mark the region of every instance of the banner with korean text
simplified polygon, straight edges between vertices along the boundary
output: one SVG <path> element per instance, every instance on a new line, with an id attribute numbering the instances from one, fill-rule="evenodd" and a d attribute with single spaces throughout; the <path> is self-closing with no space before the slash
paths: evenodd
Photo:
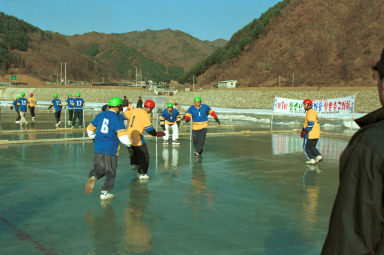
<path id="1" fill-rule="evenodd" d="M 312 106 L 320 116 L 345 115 L 351 115 L 354 111 L 354 102 L 355 96 L 350 96 L 348 97 L 338 98 L 318 100 L 312 100 Z M 305 112 L 303 106 L 303 100 L 291 99 L 276 97 L 275 96 L 273 112 L 275 113 L 287 115 L 303 115 Z"/>

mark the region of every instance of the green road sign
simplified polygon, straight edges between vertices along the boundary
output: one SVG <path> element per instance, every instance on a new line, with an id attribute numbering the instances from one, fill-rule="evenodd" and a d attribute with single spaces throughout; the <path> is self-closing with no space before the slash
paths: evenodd
<path id="1" fill-rule="evenodd" d="M 11 77 L 11 81 L 16 81 L 17 79 L 16 75 L 12 75 Z"/>

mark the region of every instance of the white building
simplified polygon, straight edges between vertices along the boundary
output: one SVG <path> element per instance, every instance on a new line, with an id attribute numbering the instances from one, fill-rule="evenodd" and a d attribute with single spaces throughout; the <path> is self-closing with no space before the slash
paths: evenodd
<path id="1" fill-rule="evenodd" d="M 228 80 L 226 81 L 219 81 L 218 84 L 218 88 L 236 88 L 236 86 L 237 80 Z"/>

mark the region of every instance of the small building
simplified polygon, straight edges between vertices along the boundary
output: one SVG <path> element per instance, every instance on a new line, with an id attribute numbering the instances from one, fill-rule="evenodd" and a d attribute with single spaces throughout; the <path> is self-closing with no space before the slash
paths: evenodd
<path id="1" fill-rule="evenodd" d="M 218 88 L 236 88 L 236 86 L 237 80 L 228 80 L 226 81 L 219 81 L 218 84 Z"/>

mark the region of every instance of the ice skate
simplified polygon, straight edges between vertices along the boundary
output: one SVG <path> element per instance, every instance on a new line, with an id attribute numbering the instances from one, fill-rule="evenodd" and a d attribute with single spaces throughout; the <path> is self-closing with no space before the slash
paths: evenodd
<path id="1" fill-rule="evenodd" d="M 85 190 L 87 194 L 91 194 L 95 183 L 96 183 L 97 180 L 96 177 L 93 176 L 89 178 L 85 188 Z"/>
<path id="2" fill-rule="evenodd" d="M 169 144 L 168 143 L 168 140 L 164 140 L 163 143 L 165 145 Z"/>
<path id="3" fill-rule="evenodd" d="M 316 163 L 320 162 L 320 160 L 321 162 L 323 158 L 322 155 L 320 155 L 315 158 Z"/>
<path id="4" fill-rule="evenodd" d="M 305 162 L 307 164 L 313 164 L 311 165 L 316 164 L 316 161 L 314 159 L 311 159 Z"/>
<path id="5" fill-rule="evenodd" d="M 146 174 L 140 174 L 139 176 L 139 180 L 148 180 L 149 178 L 150 177 Z"/>
<path id="6" fill-rule="evenodd" d="M 171 143 L 174 145 L 179 145 L 181 143 L 177 140 L 175 140 Z"/>
<path id="7" fill-rule="evenodd" d="M 116 196 L 112 194 L 107 191 L 101 191 L 100 198 L 101 200 L 105 200 L 112 199 Z"/>
<path id="8" fill-rule="evenodd" d="M 194 152 L 194 156 L 197 158 L 201 156 L 201 154 L 197 152 Z"/>

